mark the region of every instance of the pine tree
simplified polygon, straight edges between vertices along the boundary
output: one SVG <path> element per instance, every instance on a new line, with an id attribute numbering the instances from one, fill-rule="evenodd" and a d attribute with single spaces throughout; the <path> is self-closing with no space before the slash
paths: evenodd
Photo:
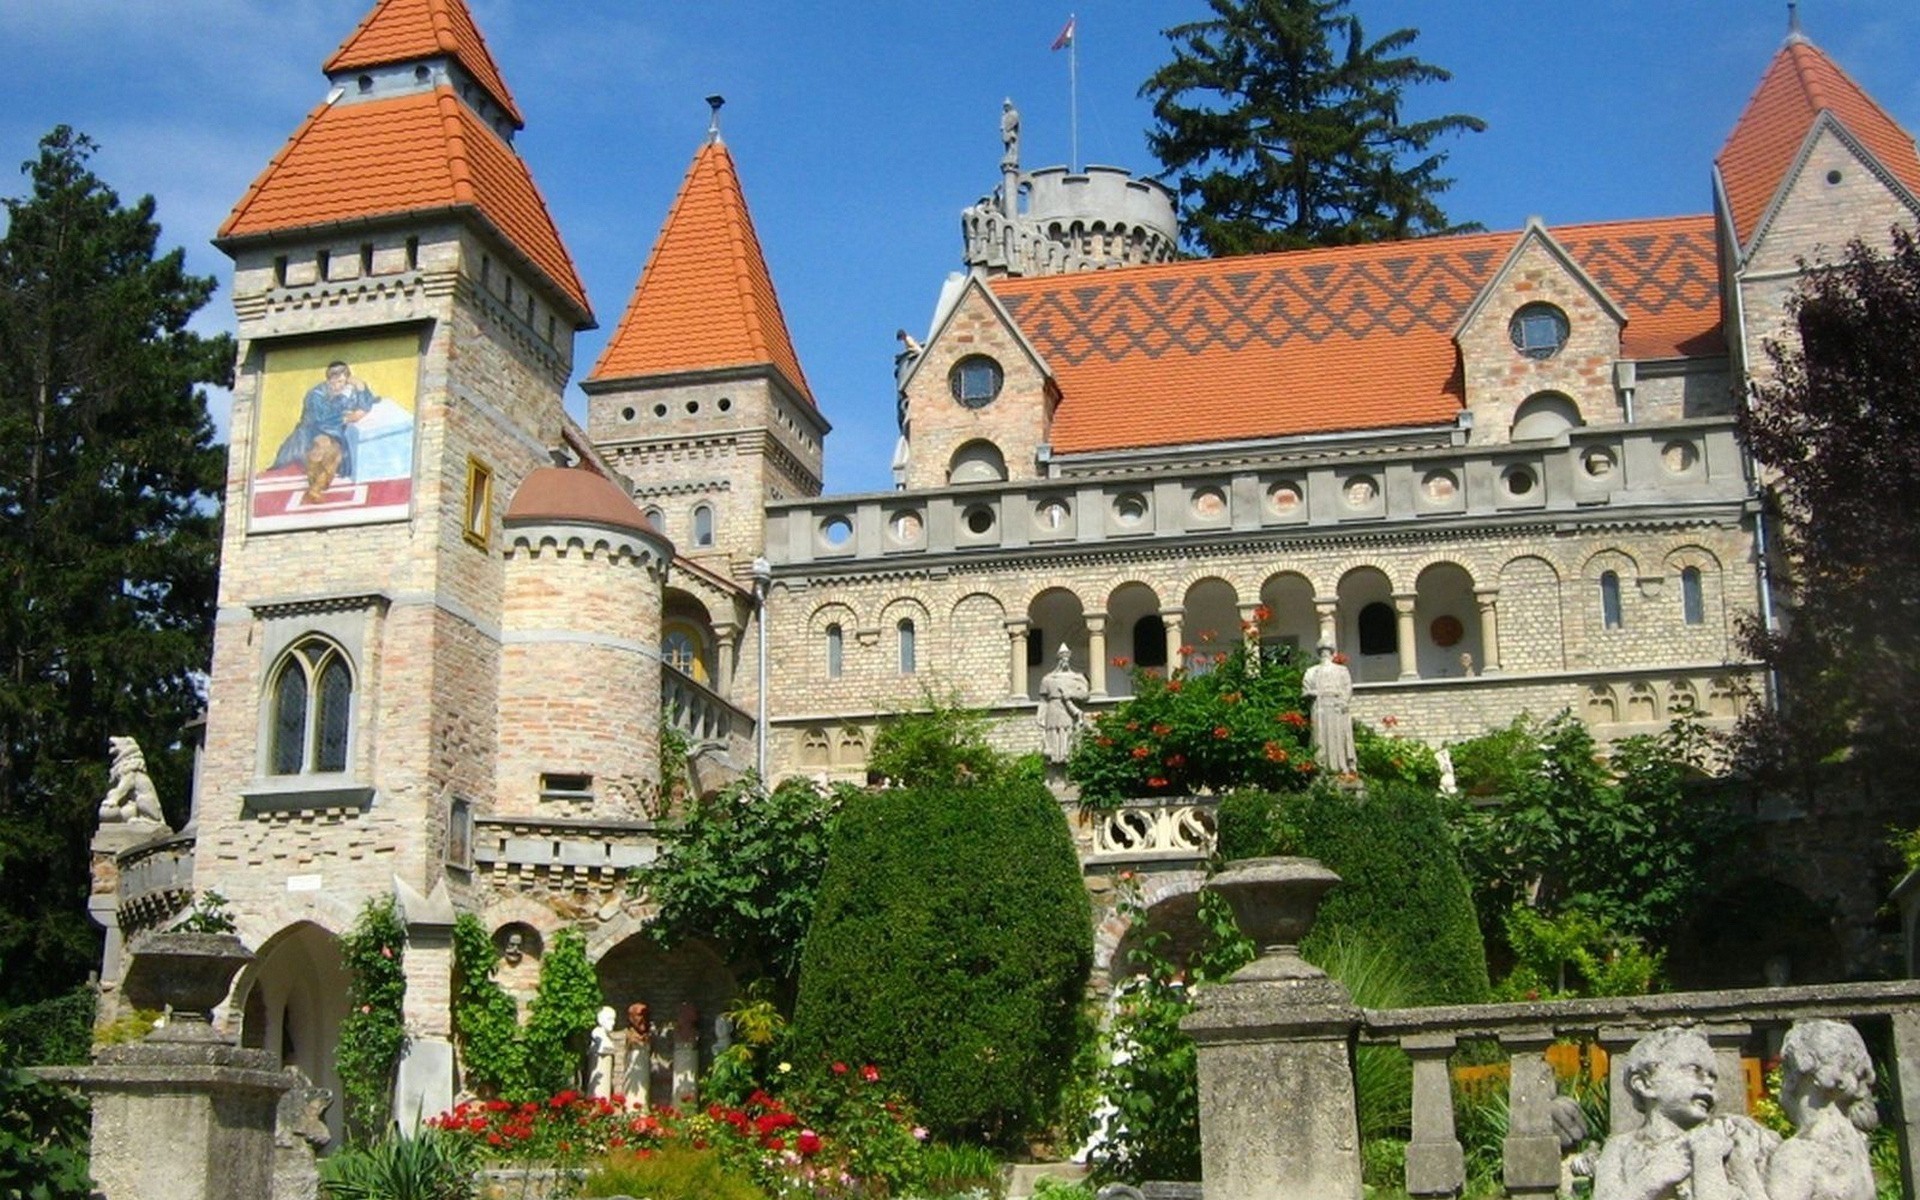
<path id="1" fill-rule="evenodd" d="M 232 341 L 187 332 L 187 322 L 212 294 L 214 281 L 185 273 L 181 250 L 160 254 L 152 198 L 127 206 L 87 168 L 94 143 L 62 126 L 41 140 L 38 157 L 22 166 L 32 185 L 26 198 L 5 200 L 9 223 L 0 243 L 0 963 L 0 1008 L 51 994 L 76 984 L 97 961 L 97 933 L 85 917 L 89 838 L 106 781 L 109 735 L 139 739 L 174 824 L 183 818 L 190 759 L 182 734 L 202 705 L 198 679 L 206 667 L 212 622 L 223 453 L 214 446 L 202 385 L 231 383 Z"/>
<path id="2" fill-rule="evenodd" d="M 1485 129 L 1481 120 L 1457 113 L 1403 124 L 1400 114 L 1405 92 L 1414 85 L 1448 80 L 1451 74 L 1406 53 L 1418 31 L 1403 28 L 1370 43 L 1344 0 L 1208 0 L 1214 17 L 1167 29 L 1175 57 L 1147 80 L 1140 93 L 1152 100 L 1156 124 L 1147 141 L 1182 196 L 1185 237 L 1192 246 L 1216 256 L 1392 239 L 1455 230 L 1435 200 L 1452 182 L 1439 174 L 1447 154 L 1431 148 L 1442 136 Z"/>

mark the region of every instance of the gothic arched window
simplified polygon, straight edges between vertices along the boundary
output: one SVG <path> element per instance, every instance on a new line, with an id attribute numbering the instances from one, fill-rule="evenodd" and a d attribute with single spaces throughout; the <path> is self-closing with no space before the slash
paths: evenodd
<path id="1" fill-rule="evenodd" d="M 841 676 L 843 667 L 844 637 L 842 626 L 836 623 L 827 626 L 825 632 L 826 669 L 828 678 L 836 679 Z"/>
<path id="2" fill-rule="evenodd" d="M 1613 571 L 1606 571 L 1600 577 L 1599 582 L 1603 625 L 1605 629 L 1615 630 L 1624 628 L 1621 587 L 1619 575 Z"/>
<path id="3" fill-rule="evenodd" d="M 1680 576 L 1683 613 L 1683 619 L 1686 625 L 1699 625 L 1704 623 L 1705 611 L 1702 573 L 1698 567 L 1689 566 L 1683 569 Z"/>
<path id="4" fill-rule="evenodd" d="M 347 768 L 353 696 L 353 675 L 343 652 L 329 640 L 311 636 L 297 643 L 281 660 L 269 689 L 269 774 L 280 775 L 344 772 Z"/>
<path id="5" fill-rule="evenodd" d="M 912 674 L 916 672 L 917 653 L 915 623 L 910 619 L 902 619 L 897 624 L 899 656 L 899 669 L 902 674 Z"/>

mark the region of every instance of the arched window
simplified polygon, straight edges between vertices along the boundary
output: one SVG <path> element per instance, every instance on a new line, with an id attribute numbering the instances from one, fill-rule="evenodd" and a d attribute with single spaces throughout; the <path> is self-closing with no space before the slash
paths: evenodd
<path id="1" fill-rule="evenodd" d="M 666 520 L 664 511 L 658 505 L 650 505 L 644 511 L 644 515 L 649 524 L 656 532 L 665 533 L 666 529 Z"/>
<path id="2" fill-rule="evenodd" d="M 1599 582 L 1603 625 L 1605 629 L 1615 630 L 1624 628 L 1620 579 L 1615 571 L 1606 571 L 1601 576 Z"/>
<path id="3" fill-rule="evenodd" d="M 838 623 L 827 625 L 825 632 L 826 640 L 826 666 L 828 679 L 836 679 L 841 677 L 843 665 L 844 635 L 842 628 Z"/>
<path id="4" fill-rule="evenodd" d="M 342 651 L 326 639 L 311 637 L 296 644 L 282 660 L 270 688 L 269 773 L 278 775 L 344 772 L 347 768 L 353 692 L 352 674 Z"/>
<path id="5" fill-rule="evenodd" d="M 897 624 L 899 668 L 902 674 L 913 674 L 916 670 L 916 631 L 914 622 L 910 619 L 902 619 Z"/>
<path id="6" fill-rule="evenodd" d="M 692 510 L 692 526 L 693 542 L 696 547 L 712 547 L 714 543 L 714 516 L 712 507 L 701 503 Z"/>
<path id="7" fill-rule="evenodd" d="M 1680 577 L 1684 624 L 1691 625 L 1704 624 L 1705 610 L 1702 573 L 1699 568 L 1690 566 L 1683 569 Z"/>
<path id="8" fill-rule="evenodd" d="M 950 460 L 949 481 L 955 483 L 998 482 L 1006 480 L 1008 476 L 1004 458 L 999 448 L 989 441 L 975 439 L 959 447 Z"/>
<path id="9" fill-rule="evenodd" d="M 1158 614 L 1149 614 L 1138 619 L 1134 624 L 1132 632 L 1133 663 L 1140 668 L 1164 668 L 1167 664 L 1166 628 L 1163 619 Z"/>
<path id="10" fill-rule="evenodd" d="M 691 626 L 676 622 L 663 629 L 661 649 L 663 660 L 681 673 L 702 683 L 708 682 L 704 641 L 699 631 Z"/>
<path id="11" fill-rule="evenodd" d="M 1528 398 L 1517 408 L 1510 436 L 1513 441 L 1542 440 L 1555 438 L 1584 423 L 1577 406 L 1569 397 L 1557 392 L 1542 392 Z"/>
<path id="12" fill-rule="evenodd" d="M 1359 653 L 1363 655 L 1385 655 L 1398 653 L 1398 634 L 1396 613 L 1390 604 L 1376 601 L 1363 607 L 1357 617 Z"/>

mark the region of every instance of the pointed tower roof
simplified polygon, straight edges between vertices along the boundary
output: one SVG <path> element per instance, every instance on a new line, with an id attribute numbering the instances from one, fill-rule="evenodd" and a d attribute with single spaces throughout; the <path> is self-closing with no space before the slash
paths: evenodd
<path id="1" fill-rule="evenodd" d="M 526 124 L 478 27 L 463 0 L 381 0 L 322 66 L 324 71 L 331 74 L 443 56 L 451 57 L 501 106 L 518 129 Z"/>
<path id="2" fill-rule="evenodd" d="M 1797 19 L 1715 161 L 1737 239 L 1742 248 L 1749 245 L 1798 158 L 1811 131 L 1823 115 L 1828 116 L 1912 195 L 1920 196 L 1920 156 L 1913 137 L 1798 28 Z"/>
<path id="3" fill-rule="evenodd" d="M 592 382 L 738 366 L 771 366 L 809 404 L 814 403 L 786 324 L 730 153 L 716 134 L 696 154 L 618 326 L 588 380 Z"/>

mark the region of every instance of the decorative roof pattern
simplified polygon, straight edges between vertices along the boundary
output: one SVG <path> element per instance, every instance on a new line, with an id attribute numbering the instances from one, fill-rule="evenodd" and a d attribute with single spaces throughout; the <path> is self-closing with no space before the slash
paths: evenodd
<path id="1" fill-rule="evenodd" d="M 1455 420 L 1464 392 L 1452 330 L 1498 270 L 1518 234 L 1495 233 L 1170 264 L 1096 273 L 994 281 L 991 288 L 1052 371 L 1062 394 L 1051 436 L 1056 451 L 1074 452 L 1294 435 L 1311 432 L 1440 424 Z M 1623 352 L 1631 358 L 1663 358 L 1724 353 L 1712 218 L 1701 217 L 1570 226 L 1551 232 L 1628 317 Z"/>
<path id="2" fill-rule="evenodd" d="M 473 210 L 506 242 L 526 257 L 560 294 L 577 307 L 577 318 L 591 324 L 591 309 L 581 280 L 525 163 L 448 87 L 362 103 L 323 105 L 313 111 L 239 201 L 219 231 L 226 240 L 355 220 L 454 208 Z"/>
<path id="3" fill-rule="evenodd" d="M 714 139 L 696 154 L 621 320 L 589 378 L 589 382 L 739 366 L 771 365 L 810 404 L 814 402 L 792 342 L 732 159 L 724 144 Z"/>
<path id="4" fill-rule="evenodd" d="M 1793 165 L 1808 134 L 1821 113 L 1829 113 L 1911 193 L 1920 197 L 1920 153 L 1913 138 L 1827 55 L 1802 37 L 1791 37 L 1774 58 L 1715 160 L 1740 245 L 1748 246 Z"/>
<path id="5" fill-rule="evenodd" d="M 502 106 L 517 128 L 526 124 L 486 43 L 464 0 L 381 0 L 322 66 L 327 74 L 450 55 Z"/>

